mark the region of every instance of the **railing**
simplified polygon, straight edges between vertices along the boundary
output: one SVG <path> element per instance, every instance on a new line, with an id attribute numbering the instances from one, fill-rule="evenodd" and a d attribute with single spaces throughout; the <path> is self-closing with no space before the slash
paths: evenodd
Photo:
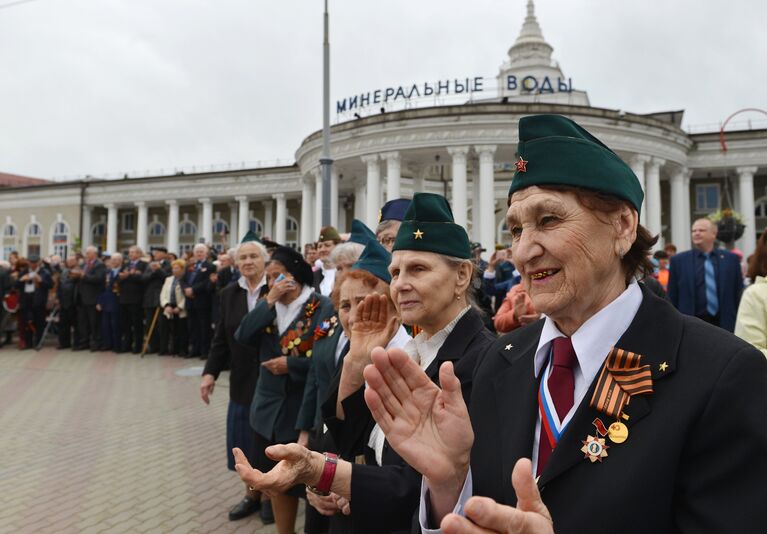
<path id="1" fill-rule="evenodd" d="M 728 122 L 726 130 L 727 131 L 758 130 L 767 129 L 767 120 L 761 118 L 752 120 L 751 119 Z M 723 123 L 712 123 L 689 125 L 682 127 L 688 134 L 702 133 L 719 133 Z"/>

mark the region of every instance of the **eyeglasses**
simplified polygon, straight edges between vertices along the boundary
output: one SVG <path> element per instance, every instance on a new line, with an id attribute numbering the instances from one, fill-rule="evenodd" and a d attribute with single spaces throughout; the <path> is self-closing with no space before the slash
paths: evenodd
<path id="1" fill-rule="evenodd" d="M 386 237 L 382 237 L 378 239 L 378 242 L 385 247 L 393 245 L 396 239 L 396 236 L 390 236 Z"/>

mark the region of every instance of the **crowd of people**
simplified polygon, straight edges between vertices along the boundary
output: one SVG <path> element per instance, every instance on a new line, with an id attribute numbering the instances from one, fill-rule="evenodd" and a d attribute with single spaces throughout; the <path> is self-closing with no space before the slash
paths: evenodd
<path id="1" fill-rule="evenodd" d="M 228 511 L 232 521 L 257 513 L 281 534 L 294 533 L 299 501 L 306 499 L 305 533 L 475 532 L 584 532 L 590 530 L 636 532 L 759 531 L 766 520 L 760 488 L 767 471 L 767 434 L 761 421 L 767 407 L 767 232 L 759 238 L 754 255 L 745 259 L 716 245 L 717 225 L 704 217 L 692 223 L 692 250 L 677 253 L 674 244 L 652 253 L 657 238 L 638 223 L 644 193 L 633 171 L 595 137 L 567 118 L 546 114 L 521 119 L 517 169 L 509 193 L 510 246 L 500 246 L 484 261 L 485 250 L 454 222 L 448 199 L 427 192 L 385 203 L 375 230 L 355 220 L 348 236 L 326 226 L 303 253 L 248 233 L 237 247 L 218 256 L 202 243 L 185 259 L 156 248 L 148 259 L 138 247 L 106 257 L 94 248 L 65 259 L 14 258 L 0 275 L 0 290 L 17 295 L 16 328 L 21 349 L 37 345 L 51 308 L 58 310 L 59 348 L 165 353 L 206 359 L 199 394 L 207 405 L 222 372 L 230 370 L 226 459 L 245 484 L 242 499 Z"/>

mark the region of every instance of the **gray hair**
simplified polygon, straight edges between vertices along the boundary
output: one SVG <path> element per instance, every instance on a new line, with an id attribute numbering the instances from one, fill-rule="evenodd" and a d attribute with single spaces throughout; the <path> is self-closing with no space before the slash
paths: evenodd
<path id="1" fill-rule="evenodd" d="M 229 249 L 228 253 L 233 262 L 236 264 L 239 260 L 238 255 L 240 250 L 243 246 L 252 245 L 256 247 L 260 255 L 265 263 L 269 261 L 269 257 L 268 252 L 265 246 L 261 243 L 257 241 L 249 241 L 240 244 L 236 247 Z"/>
<path id="2" fill-rule="evenodd" d="M 477 298 L 477 292 L 481 291 L 482 285 L 481 286 L 482 281 L 479 276 L 479 271 L 477 268 L 475 263 L 470 259 L 461 258 L 440 254 L 439 254 L 449 266 L 456 270 L 460 268 L 462 264 L 467 264 L 471 267 L 471 272 L 469 284 L 464 294 L 467 304 L 469 305 L 477 311 L 483 313 L 481 308 L 479 306 Z"/>
<path id="3" fill-rule="evenodd" d="M 196 252 L 199 249 L 203 249 L 207 253 L 209 249 L 207 245 L 203 243 L 198 243 L 194 245 L 193 250 L 194 251 Z"/>
<path id="4" fill-rule="evenodd" d="M 364 246 L 355 242 L 345 242 L 334 247 L 330 254 L 329 259 L 334 266 L 343 261 L 347 261 L 353 263 L 357 261 L 364 250 Z"/>
<path id="5" fill-rule="evenodd" d="M 402 222 L 397 220 L 391 219 L 389 219 L 378 224 L 375 231 L 376 236 L 390 227 L 398 223 Z"/>

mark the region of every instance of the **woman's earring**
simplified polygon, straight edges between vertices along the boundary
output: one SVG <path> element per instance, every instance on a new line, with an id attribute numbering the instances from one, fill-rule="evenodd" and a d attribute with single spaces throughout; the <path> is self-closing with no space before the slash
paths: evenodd
<path id="1" fill-rule="evenodd" d="M 622 246 L 620 246 L 619 249 L 619 257 L 621 260 L 624 259 L 625 254 Z"/>
<path id="2" fill-rule="evenodd" d="M 460 296 L 456 296 L 456 300 L 461 300 L 461 296 L 459 295 Z"/>

